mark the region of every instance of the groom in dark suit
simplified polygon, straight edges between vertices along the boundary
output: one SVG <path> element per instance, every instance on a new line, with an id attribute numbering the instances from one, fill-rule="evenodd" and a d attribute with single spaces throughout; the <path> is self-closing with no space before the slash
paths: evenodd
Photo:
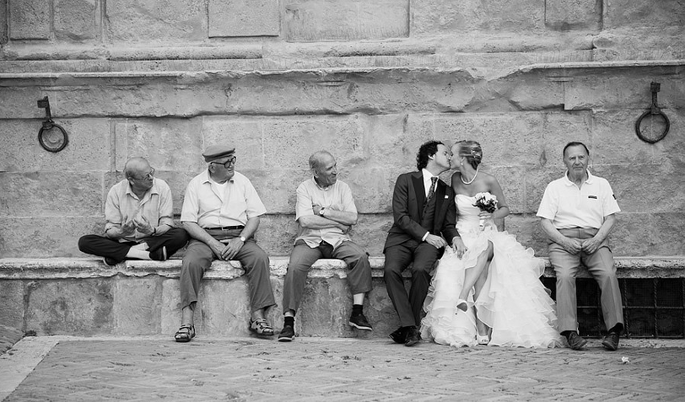
<path id="1" fill-rule="evenodd" d="M 455 227 L 456 209 L 453 190 L 438 178 L 439 174 L 450 168 L 450 151 L 442 142 L 428 141 L 421 146 L 417 155 L 417 171 L 400 175 L 396 182 L 392 200 L 394 222 L 388 234 L 384 248 L 385 260 L 384 278 L 388 294 L 399 316 L 401 326 L 389 336 L 397 343 L 413 346 L 420 341 L 419 327 L 424 300 L 427 294 L 431 279 L 430 273 L 445 247 L 461 240 Z M 412 262 L 411 275 L 411 287 L 408 295 L 405 289 L 402 273 Z"/>

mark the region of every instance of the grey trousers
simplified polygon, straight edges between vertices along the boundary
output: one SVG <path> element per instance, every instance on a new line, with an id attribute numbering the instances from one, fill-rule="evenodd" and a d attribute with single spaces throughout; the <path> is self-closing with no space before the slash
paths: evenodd
<path id="1" fill-rule="evenodd" d="M 556 297 L 558 325 L 559 332 L 570 331 L 577 331 L 576 275 L 582 263 L 587 267 L 588 271 L 598 284 L 601 291 L 601 306 L 606 329 L 609 330 L 619 323 L 624 324 L 622 301 L 612 254 L 606 240 L 595 253 L 589 254 L 582 252 L 575 254 L 570 254 L 561 246 L 555 243 L 549 243 L 549 257 L 556 274 Z M 559 229 L 560 233 L 567 237 L 583 240 L 591 238 L 597 233 L 597 229 L 587 228 L 575 228 L 573 229 Z"/>
<path id="2" fill-rule="evenodd" d="M 248 239 L 233 259 L 240 261 L 246 273 L 250 297 L 251 311 L 255 311 L 276 305 L 270 279 L 269 256 L 259 247 L 253 239 Z M 181 304 L 184 308 L 197 301 L 200 287 L 200 283 L 205 271 L 210 267 L 212 262 L 216 257 L 209 246 L 203 242 L 193 239 L 189 243 L 183 258 L 180 278 Z"/>
<path id="3" fill-rule="evenodd" d="M 335 249 L 329 244 L 324 242 L 317 248 L 310 248 L 303 240 L 299 240 L 292 251 L 286 275 L 284 280 L 283 297 L 283 311 L 292 310 L 296 312 L 300 305 L 308 273 L 313 263 L 320 258 L 334 258 L 344 260 L 349 268 L 348 281 L 352 294 L 366 293 L 372 289 L 372 281 L 370 264 L 368 260 L 368 255 L 364 249 L 351 241 L 345 241 Z"/>

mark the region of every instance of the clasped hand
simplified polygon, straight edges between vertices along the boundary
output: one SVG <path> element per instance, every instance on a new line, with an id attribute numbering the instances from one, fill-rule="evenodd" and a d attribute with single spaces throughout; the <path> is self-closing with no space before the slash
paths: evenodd
<path id="1" fill-rule="evenodd" d="M 599 248 L 602 242 L 603 241 L 594 237 L 589 239 L 582 241 L 578 239 L 570 238 L 566 238 L 566 239 L 562 246 L 565 250 L 571 254 L 577 254 L 582 251 L 589 254 L 596 252 Z"/>
<path id="2" fill-rule="evenodd" d="M 225 260 L 229 260 L 233 259 L 240 250 L 244 244 L 241 239 L 236 237 L 224 241 L 226 243 L 215 240 L 212 245 L 212 249 L 219 259 Z"/>
<path id="3" fill-rule="evenodd" d="M 121 227 L 121 234 L 124 236 L 131 236 L 137 231 L 144 236 L 150 236 L 154 231 L 154 229 L 146 218 L 142 217 L 138 218 L 137 217 L 125 223 Z"/>

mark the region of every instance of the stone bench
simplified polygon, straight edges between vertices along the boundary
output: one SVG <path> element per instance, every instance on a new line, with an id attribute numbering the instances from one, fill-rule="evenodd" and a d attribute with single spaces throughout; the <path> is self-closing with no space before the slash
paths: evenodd
<path id="1" fill-rule="evenodd" d="M 178 282 L 182 260 L 174 259 L 163 262 L 130 260 L 111 267 L 94 258 L 66 258 L 28 259 L 9 258 L 0 260 L 0 292 L 3 296 L 4 305 L 0 312 L 0 323 L 25 331 L 34 331 L 39 335 L 65 334 L 70 335 L 138 335 L 173 334 L 180 323 L 180 306 Z M 310 274 L 296 328 L 299 335 L 344 337 L 359 336 L 385 336 L 398 326 L 396 314 L 387 295 L 383 279 L 384 257 L 370 257 L 374 288 L 367 297 L 365 312 L 374 327 L 374 332 L 358 334 L 346 325 L 351 308 L 351 297 L 346 279 L 346 265 L 340 260 L 323 259 L 316 262 Z M 247 288 L 244 272 L 237 261 L 215 261 L 205 275 L 200 296 L 201 301 L 196 317 L 197 332 L 206 336 L 248 336 L 247 323 L 249 318 Z M 615 257 L 619 278 L 685 278 L 685 257 Z M 277 303 L 281 303 L 283 278 L 287 270 L 288 256 L 271 258 L 272 283 Z M 282 311 L 279 305 L 268 313 L 276 329 L 282 325 Z M 544 277 L 553 277 L 554 273 L 548 262 Z M 584 270 L 578 277 L 590 277 Z"/>

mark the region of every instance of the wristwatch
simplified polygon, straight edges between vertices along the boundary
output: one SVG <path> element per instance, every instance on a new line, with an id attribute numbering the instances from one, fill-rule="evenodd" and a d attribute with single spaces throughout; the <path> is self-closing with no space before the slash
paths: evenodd
<path id="1" fill-rule="evenodd" d="M 319 215 L 323 217 L 324 215 L 324 208 L 322 207 L 319 212 Z"/>
<path id="2" fill-rule="evenodd" d="M 239 240 L 240 239 L 244 244 L 246 242 L 246 238 L 244 236 L 240 236 Z"/>

